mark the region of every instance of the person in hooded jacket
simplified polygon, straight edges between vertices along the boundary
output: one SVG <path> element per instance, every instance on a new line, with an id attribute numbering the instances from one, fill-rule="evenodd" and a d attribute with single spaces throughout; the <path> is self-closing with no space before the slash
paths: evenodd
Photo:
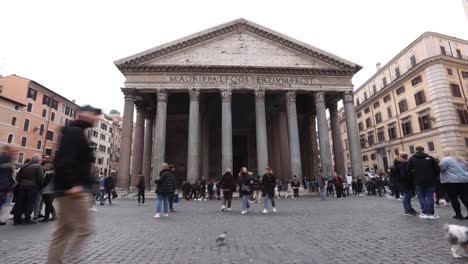
<path id="1" fill-rule="evenodd" d="M 417 194 L 421 207 L 422 213 L 418 216 L 423 219 L 436 219 L 440 217 L 434 213 L 434 197 L 435 187 L 440 171 L 438 164 L 433 157 L 423 152 L 425 147 L 419 146 L 416 148 L 416 152 L 408 161 L 407 168 L 408 174 L 412 179 L 415 185 Z"/>
<path id="2" fill-rule="evenodd" d="M 159 178 L 154 181 L 157 185 L 156 190 L 157 197 L 157 201 L 156 214 L 152 217 L 156 218 L 160 218 L 160 214 L 163 210 L 161 205 L 164 204 L 164 216 L 167 217 L 169 216 L 169 204 L 168 200 L 170 193 L 174 193 L 176 185 L 175 180 L 174 174 L 169 170 L 169 166 L 167 163 L 163 163 L 161 166 L 162 169 L 159 174 Z"/>
<path id="3" fill-rule="evenodd" d="M 221 177 L 218 184 L 219 186 L 218 190 L 219 189 L 223 191 L 223 204 L 221 208 L 221 211 L 225 211 L 227 207 L 227 211 L 231 211 L 231 205 L 233 193 L 236 189 L 236 183 L 233 175 L 231 170 L 227 169 L 223 175 Z"/>
<path id="4" fill-rule="evenodd" d="M 264 200 L 264 205 L 263 214 L 267 214 L 268 212 L 268 200 L 271 200 L 272 210 L 273 212 L 277 212 L 277 211 L 274 199 L 274 190 L 276 185 L 276 181 L 275 177 L 271 168 L 265 168 L 265 173 L 262 178 L 262 193 Z"/>

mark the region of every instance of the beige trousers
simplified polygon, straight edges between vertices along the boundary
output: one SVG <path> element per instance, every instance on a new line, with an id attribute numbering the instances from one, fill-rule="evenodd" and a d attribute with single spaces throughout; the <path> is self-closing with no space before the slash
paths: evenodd
<path id="1" fill-rule="evenodd" d="M 58 205 L 58 218 L 54 232 L 53 232 L 48 251 L 47 264 L 64 264 L 64 257 L 68 244 L 70 244 L 68 251 L 74 255 L 78 254 L 86 238 L 91 235 L 94 229 L 94 224 L 91 218 L 89 210 L 89 195 L 83 195 L 79 197 L 66 196 L 55 198 Z"/>

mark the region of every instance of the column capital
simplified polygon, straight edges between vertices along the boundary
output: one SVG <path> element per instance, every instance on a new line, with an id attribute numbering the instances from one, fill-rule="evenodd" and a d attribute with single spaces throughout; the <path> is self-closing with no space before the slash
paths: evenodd
<path id="1" fill-rule="evenodd" d="M 256 89 L 255 92 L 255 98 L 256 102 L 264 102 L 265 98 L 265 90 L 263 89 Z"/>
<path id="2" fill-rule="evenodd" d="M 199 97 L 200 91 L 199 89 L 192 89 L 190 90 L 189 91 L 190 101 L 199 101 Z"/>
<path id="3" fill-rule="evenodd" d="M 316 92 L 314 95 L 315 98 L 315 102 L 318 103 L 325 103 L 325 96 L 324 92 Z"/>
<path id="4" fill-rule="evenodd" d="M 153 120 L 155 117 L 156 110 L 152 108 L 147 108 L 144 110 L 145 118 L 148 119 Z"/>
<path id="5" fill-rule="evenodd" d="M 347 91 L 343 93 L 343 99 L 344 103 L 354 103 L 353 95 L 353 91 Z"/>
<path id="6" fill-rule="evenodd" d="M 229 89 L 223 89 L 222 91 L 221 89 L 221 94 L 223 102 L 231 102 L 232 96 L 232 91 Z"/>
<path id="7" fill-rule="evenodd" d="M 288 91 L 287 90 L 286 95 L 287 102 L 296 102 L 296 92 L 294 91 Z"/>
<path id="8" fill-rule="evenodd" d="M 160 102 L 167 102 L 168 96 L 168 94 L 166 90 L 162 89 L 157 91 L 157 101 Z"/>
<path id="9" fill-rule="evenodd" d="M 136 100 L 136 89 L 132 88 L 121 88 L 122 93 L 123 92 L 125 100 L 134 100 L 132 101 Z"/>

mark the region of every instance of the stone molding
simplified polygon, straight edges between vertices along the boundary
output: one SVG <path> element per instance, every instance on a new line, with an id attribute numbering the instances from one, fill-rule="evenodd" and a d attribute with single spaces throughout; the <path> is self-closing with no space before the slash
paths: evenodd
<path id="1" fill-rule="evenodd" d="M 343 97 L 343 102 L 346 103 L 353 103 L 354 105 L 353 91 L 346 91 L 348 92 L 344 92 Z"/>
<path id="2" fill-rule="evenodd" d="M 223 102 L 231 102 L 232 98 L 232 91 L 228 89 L 223 89 L 225 90 L 221 90 L 221 94 Z"/>
<path id="3" fill-rule="evenodd" d="M 255 92 L 255 98 L 256 102 L 264 102 L 265 100 L 265 90 L 263 89 L 256 89 Z"/>
<path id="4" fill-rule="evenodd" d="M 200 90 L 198 89 L 191 89 L 193 90 L 189 90 L 190 101 L 199 101 Z"/>
<path id="5" fill-rule="evenodd" d="M 167 102 L 168 98 L 168 94 L 166 90 L 162 89 L 160 90 L 158 90 L 157 95 L 157 101 L 160 102 Z"/>
<path id="6" fill-rule="evenodd" d="M 296 102 L 296 92 L 294 91 L 288 91 L 287 93 L 286 91 L 286 96 L 287 102 Z"/>
<path id="7" fill-rule="evenodd" d="M 315 102 L 318 103 L 325 103 L 325 97 L 324 92 L 317 92 L 314 94 Z"/>
<path id="8" fill-rule="evenodd" d="M 122 91 L 124 95 L 124 99 L 126 100 L 130 100 L 134 101 L 136 100 L 136 96 L 137 94 L 136 89 L 132 88 L 122 88 L 121 91 Z"/>

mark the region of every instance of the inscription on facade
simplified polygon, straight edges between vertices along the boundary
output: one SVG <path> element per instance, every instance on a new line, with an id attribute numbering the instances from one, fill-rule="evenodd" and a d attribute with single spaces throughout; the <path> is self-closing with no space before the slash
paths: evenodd
<path id="1" fill-rule="evenodd" d="M 309 77 L 294 77 L 272 76 L 249 76 L 227 75 L 176 75 L 172 76 L 169 76 L 169 83 L 210 83 L 215 84 L 219 83 L 238 84 L 244 83 L 251 84 L 271 84 L 275 85 L 279 84 L 288 85 L 309 85 L 316 84 L 319 82 L 317 79 Z"/>

